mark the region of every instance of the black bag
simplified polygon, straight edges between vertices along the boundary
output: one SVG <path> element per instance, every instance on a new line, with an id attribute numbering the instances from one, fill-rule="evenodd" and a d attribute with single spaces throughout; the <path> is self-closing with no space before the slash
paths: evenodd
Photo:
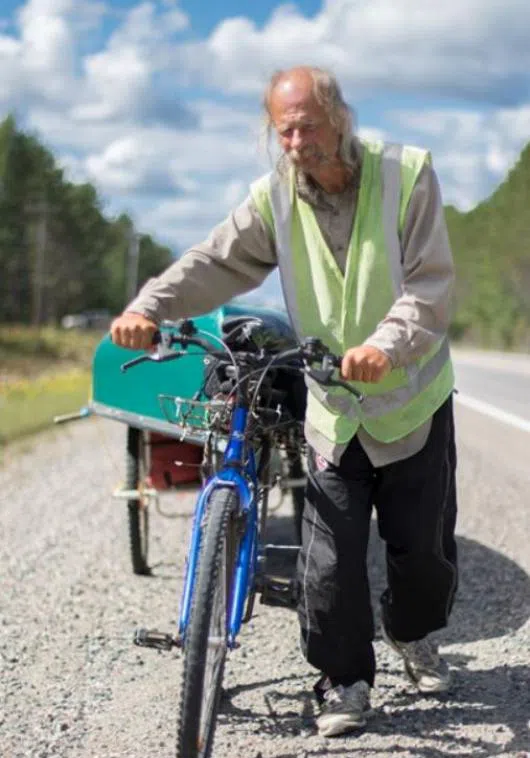
<path id="1" fill-rule="evenodd" d="M 268 314 L 258 317 L 248 315 L 229 317 L 222 324 L 223 338 L 232 351 L 259 352 L 262 348 L 274 354 L 296 346 L 297 342 L 294 332 L 286 320 L 278 315 Z M 304 421 L 307 399 L 307 390 L 303 376 L 296 368 L 301 362 L 291 361 L 293 369 L 283 368 L 274 368 L 269 373 L 270 385 L 274 391 L 271 395 L 274 404 L 274 396 L 279 394 L 283 397 L 282 406 L 292 418 L 298 421 Z M 204 391 L 207 397 L 223 394 L 229 394 L 234 385 L 234 380 L 227 376 L 226 368 L 229 363 L 223 360 L 208 357 L 206 364 Z"/>

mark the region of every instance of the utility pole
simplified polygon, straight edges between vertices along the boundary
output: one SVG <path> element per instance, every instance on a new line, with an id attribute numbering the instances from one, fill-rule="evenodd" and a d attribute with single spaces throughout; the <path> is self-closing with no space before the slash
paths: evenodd
<path id="1" fill-rule="evenodd" d="M 126 304 L 130 303 L 136 294 L 138 281 L 138 269 L 140 246 L 140 235 L 134 229 L 132 222 L 129 230 L 128 241 L 126 272 Z"/>
<path id="2" fill-rule="evenodd" d="M 47 201 L 43 198 L 35 202 L 30 203 L 27 209 L 36 219 L 35 238 L 35 251 L 33 265 L 32 288 L 32 323 L 37 326 L 41 326 L 43 319 L 43 308 L 45 288 L 46 257 L 46 253 L 48 238 L 48 217 L 49 209 Z"/>

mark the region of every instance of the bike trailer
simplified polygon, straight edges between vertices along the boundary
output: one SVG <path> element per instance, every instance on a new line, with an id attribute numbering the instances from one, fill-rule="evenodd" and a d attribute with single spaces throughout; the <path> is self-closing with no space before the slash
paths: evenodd
<path id="1" fill-rule="evenodd" d="M 205 384 L 205 353 L 191 348 L 188 354 L 177 360 L 165 363 L 145 362 L 126 372 L 121 372 L 121 365 L 144 353 L 115 346 L 107 334 L 97 348 L 93 359 L 92 390 L 89 408 L 92 413 L 127 424 L 130 428 L 143 430 L 143 440 L 148 449 L 144 458 L 147 465 L 146 480 L 156 491 L 199 481 L 203 448 L 207 439 L 207 432 L 190 416 L 184 428 L 177 423 L 176 397 L 192 401 Z M 228 304 L 193 320 L 197 328 L 214 336 L 225 338 L 236 331 L 240 334 L 245 332 L 245 325 L 260 322 L 260 332 L 253 335 L 254 340 L 259 339 L 269 348 L 273 341 L 280 350 L 295 343 L 295 338 L 286 316 L 282 311 L 240 304 Z M 164 331 L 173 328 L 164 321 L 160 328 Z"/>

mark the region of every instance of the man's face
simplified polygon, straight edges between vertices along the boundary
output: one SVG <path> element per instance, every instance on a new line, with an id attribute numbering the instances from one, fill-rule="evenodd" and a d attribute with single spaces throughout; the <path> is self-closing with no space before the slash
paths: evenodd
<path id="1" fill-rule="evenodd" d="M 277 133 L 280 146 L 296 167 L 309 174 L 323 167 L 336 157 L 339 145 L 339 136 L 334 126 L 330 123 L 327 113 L 314 97 L 310 83 L 297 83 L 288 80 L 279 83 L 272 93 L 270 104 L 270 114 Z"/>

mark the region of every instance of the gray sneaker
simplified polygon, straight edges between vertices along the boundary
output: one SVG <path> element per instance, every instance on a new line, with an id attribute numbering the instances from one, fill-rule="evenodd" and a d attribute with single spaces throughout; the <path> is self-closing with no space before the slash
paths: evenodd
<path id="1" fill-rule="evenodd" d="M 409 679 L 422 694 L 434 693 L 447 691 L 451 683 L 451 677 L 447 663 L 439 656 L 437 644 L 427 636 L 417 641 L 407 642 L 401 642 L 392 637 L 388 630 L 383 626 L 382 632 L 383 638 L 403 659 L 405 666 L 405 671 Z"/>
<path id="2" fill-rule="evenodd" d="M 339 685 L 326 691 L 324 695 L 324 702 L 319 716 L 316 721 L 320 736 L 331 737 L 341 735 L 366 726 L 367 718 L 373 714 L 370 703 L 370 688 L 367 682 L 360 680 L 349 686 Z"/>

